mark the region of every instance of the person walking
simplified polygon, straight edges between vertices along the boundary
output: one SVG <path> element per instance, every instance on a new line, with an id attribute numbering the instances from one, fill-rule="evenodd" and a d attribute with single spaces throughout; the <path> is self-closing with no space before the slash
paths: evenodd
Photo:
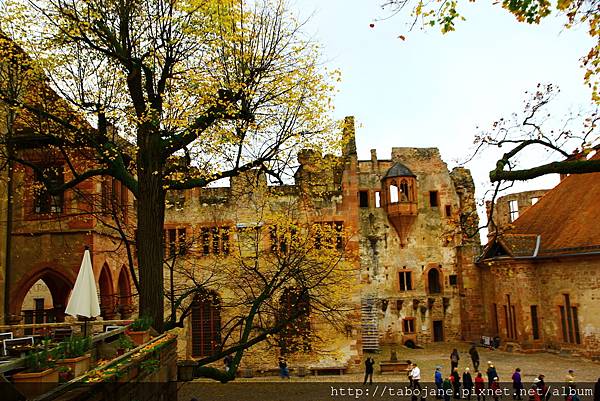
<path id="1" fill-rule="evenodd" d="M 523 389 L 521 370 L 520 368 L 516 368 L 515 371 L 512 376 L 513 388 L 513 400 L 522 400 L 521 394 Z"/>
<path id="2" fill-rule="evenodd" d="M 495 367 L 491 361 L 488 361 L 488 365 L 487 372 L 486 370 L 488 380 L 488 384 L 490 388 L 494 381 L 494 378 L 498 377 L 498 375 Z"/>
<path id="3" fill-rule="evenodd" d="M 455 347 L 452 352 L 450 356 L 451 366 L 451 372 L 454 372 L 454 369 L 458 367 L 459 360 L 460 358 L 458 350 Z"/>
<path id="4" fill-rule="evenodd" d="M 443 379 L 441 371 L 441 366 L 437 366 L 434 375 L 434 380 L 436 387 L 437 390 L 436 395 L 436 399 L 442 399 L 443 397 Z"/>
<path id="5" fill-rule="evenodd" d="M 365 375 L 363 384 L 366 384 L 368 379 L 369 379 L 369 384 L 373 384 L 373 378 L 374 366 L 375 362 L 373 358 L 372 357 L 368 357 L 365 361 Z"/>
<path id="6" fill-rule="evenodd" d="M 420 392 L 422 389 L 420 383 L 421 376 L 420 369 L 417 364 L 418 363 L 413 363 L 413 368 L 411 372 L 412 383 L 412 387 L 413 389 L 417 389 L 418 388 Z"/>
<path id="7" fill-rule="evenodd" d="M 546 375 L 540 374 L 534 381 L 538 389 L 538 394 L 539 392 L 541 401 L 548 401 L 550 398 L 550 392 L 549 392 L 544 380 Z"/>
<path id="8" fill-rule="evenodd" d="M 284 357 L 279 357 L 279 364 L 278 362 L 280 377 L 282 379 L 286 379 L 284 378 L 290 379 L 289 370 L 288 365 L 287 367 L 287 362 Z"/>
<path id="9" fill-rule="evenodd" d="M 473 344 L 469 350 L 469 354 L 471 358 L 473 366 L 474 371 L 476 372 L 479 370 L 480 358 L 475 344 Z"/>
<path id="10" fill-rule="evenodd" d="M 409 383 L 409 388 L 413 388 L 412 372 L 413 366 L 412 362 L 409 360 L 406 362 L 408 363 L 408 367 L 407 376 Z"/>
<path id="11" fill-rule="evenodd" d="M 485 381 L 483 377 L 481 372 L 477 372 L 477 374 L 475 378 L 475 393 L 477 397 L 477 401 L 485 401 Z"/>
<path id="12" fill-rule="evenodd" d="M 463 386 L 464 391 L 466 394 L 466 399 L 470 401 L 473 390 L 474 385 L 472 377 L 470 373 L 470 370 L 467 366 L 464 371 L 462 376 Z"/>
<path id="13" fill-rule="evenodd" d="M 229 371 L 233 362 L 233 357 L 232 359 L 231 355 L 226 355 L 223 360 L 225 373 L 226 372 L 230 372 Z"/>
<path id="14" fill-rule="evenodd" d="M 460 388 L 461 386 L 459 373 L 457 367 L 455 367 L 452 373 L 452 381 L 454 393 L 454 397 L 455 399 L 459 399 L 461 398 L 460 393 Z"/>

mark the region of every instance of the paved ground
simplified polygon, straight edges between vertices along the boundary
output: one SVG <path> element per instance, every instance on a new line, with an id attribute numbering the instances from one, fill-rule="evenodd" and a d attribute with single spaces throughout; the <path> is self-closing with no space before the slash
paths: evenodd
<path id="1" fill-rule="evenodd" d="M 542 372 L 545 376 L 547 382 L 554 382 L 563 383 L 568 369 L 574 369 L 576 380 L 582 382 L 596 382 L 600 377 L 600 363 L 594 362 L 577 357 L 557 355 L 549 353 L 536 353 L 530 354 L 512 353 L 496 350 L 488 350 L 478 346 L 482 370 L 487 369 L 487 361 L 492 361 L 497 369 L 501 381 L 509 381 L 515 368 L 521 368 L 524 383 L 530 382 Z M 449 374 L 450 364 L 449 356 L 453 348 L 457 348 L 461 356 L 459 367 L 460 372 L 466 367 L 473 369 L 468 352 L 470 343 L 437 343 L 429 345 L 424 349 L 397 348 L 397 355 L 399 360 L 408 359 L 417 362 L 421 369 L 422 375 L 422 381 L 432 381 L 435 368 L 438 365 L 442 366 L 444 375 Z M 362 372 L 340 376 L 320 376 L 292 377 L 292 381 L 362 382 Z M 381 382 L 386 381 L 407 381 L 406 375 L 402 374 L 387 373 L 382 375 L 378 374 L 378 362 L 389 359 L 390 354 L 389 350 L 385 350 L 378 354 L 371 354 L 376 362 L 374 380 Z M 250 379 L 236 379 L 236 381 L 266 381 L 279 380 L 275 377 L 259 377 Z"/>

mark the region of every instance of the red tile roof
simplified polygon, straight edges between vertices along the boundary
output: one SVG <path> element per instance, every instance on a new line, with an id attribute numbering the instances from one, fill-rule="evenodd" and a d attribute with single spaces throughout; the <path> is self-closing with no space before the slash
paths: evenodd
<path id="1" fill-rule="evenodd" d="M 600 179 L 600 173 L 590 173 L 586 174 L 574 174 L 565 178 L 554 188 L 548 192 L 534 205 L 527 210 L 517 219 L 512 223 L 514 227 L 509 233 L 518 234 L 541 235 L 541 243 L 538 255 L 573 253 L 585 252 L 597 247 L 600 251 Z M 594 158 L 600 159 L 600 151 Z"/>

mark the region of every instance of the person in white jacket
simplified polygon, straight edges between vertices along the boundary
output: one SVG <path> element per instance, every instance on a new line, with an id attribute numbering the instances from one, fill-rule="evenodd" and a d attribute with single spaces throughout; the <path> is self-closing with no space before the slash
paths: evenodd
<path id="1" fill-rule="evenodd" d="M 413 389 L 417 389 L 417 388 L 421 391 L 422 389 L 420 385 L 420 376 L 421 374 L 420 369 L 417 364 L 418 363 L 413 363 L 413 367 L 411 371 L 410 375 L 412 378 L 412 385 Z"/>

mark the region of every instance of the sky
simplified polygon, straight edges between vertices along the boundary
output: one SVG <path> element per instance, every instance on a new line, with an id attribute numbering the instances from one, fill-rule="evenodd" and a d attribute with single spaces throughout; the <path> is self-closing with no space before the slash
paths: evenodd
<path id="1" fill-rule="evenodd" d="M 479 127 L 489 127 L 496 120 L 522 109 L 526 90 L 533 90 L 538 82 L 557 84 L 561 90 L 561 95 L 554 104 L 553 113 L 561 115 L 570 110 L 591 105 L 591 92 L 583 81 L 584 70 L 580 68 L 580 59 L 593 46 L 584 26 L 569 30 L 563 28 L 564 16 L 549 17 L 540 25 L 533 26 L 517 23 L 514 17 L 502 8 L 480 0 L 475 3 L 463 2 L 463 13 L 467 20 L 458 24 L 455 32 L 444 35 L 437 28 L 408 30 L 405 14 L 382 20 L 391 14 L 381 9 L 382 0 L 293 0 L 291 4 L 301 18 L 310 18 L 305 28 L 306 34 L 323 45 L 323 56 L 328 69 L 341 69 L 342 78 L 335 100 L 335 117 L 339 119 L 349 115 L 355 116 L 357 123 L 357 145 L 360 159 L 370 159 L 370 149 L 376 149 L 379 159 L 389 158 L 392 146 L 438 147 L 444 159 L 451 169 L 468 156 Z M 489 186 L 488 174 L 497 160 L 488 156 L 469 163 L 480 197 Z M 510 191 L 553 187 L 558 181 L 558 177 L 547 177 L 516 185 Z"/>

